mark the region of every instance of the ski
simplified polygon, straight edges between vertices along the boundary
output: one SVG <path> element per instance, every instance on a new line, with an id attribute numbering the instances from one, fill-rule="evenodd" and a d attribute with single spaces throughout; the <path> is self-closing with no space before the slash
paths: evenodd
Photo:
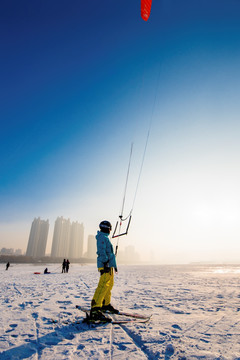
<path id="1" fill-rule="evenodd" d="M 145 323 L 150 320 L 148 319 L 139 319 L 117 320 L 113 320 L 109 318 L 110 321 L 100 321 L 102 320 L 96 321 L 91 320 L 88 318 L 84 318 L 83 320 L 79 321 L 80 320 L 74 321 L 70 321 L 72 320 L 66 321 L 60 321 L 55 319 L 51 319 L 51 322 L 54 324 L 73 325 L 77 325 L 85 323 L 89 325 L 101 325 L 108 324 L 117 325 L 126 324 L 141 323 Z"/>
<path id="2" fill-rule="evenodd" d="M 147 316 L 149 315 L 144 315 L 133 313 L 124 312 L 120 311 L 117 315 L 126 316 L 126 317 L 130 317 L 138 319 L 147 320 L 151 318 L 151 315 Z"/>
<path id="3" fill-rule="evenodd" d="M 124 320 L 124 319 L 115 320 L 115 319 L 110 323 L 115 324 L 123 324 L 140 323 L 145 323 L 149 321 L 150 319 L 150 317 L 146 318 L 143 318 L 145 319 L 139 318 L 132 318 Z"/>
<path id="4" fill-rule="evenodd" d="M 150 318 L 144 319 L 131 318 L 129 319 L 115 319 L 108 317 L 105 322 L 105 320 L 97 320 L 95 321 L 90 319 L 89 316 L 89 310 L 88 312 L 84 312 L 86 313 L 86 318 L 82 321 L 90 325 L 100 325 L 107 324 L 118 325 L 125 324 L 140 323 L 144 323 L 148 321 L 149 321 Z"/>
<path id="5" fill-rule="evenodd" d="M 94 321 L 86 319 L 84 319 L 86 323 L 94 325 L 106 324 L 119 325 L 129 324 L 138 323 L 145 323 L 149 321 L 149 317 L 148 319 L 138 319 L 118 320 L 112 320 L 108 322 L 109 321 Z"/>
<path id="6" fill-rule="evenodd" d="M 115 323 L 119 322 L 124 323 L 123 322 L 125 323 L 133 321 L 142 320 L 141 322 L 146 322 L 150 320 L 151 316 L 150 314 L 150 316 L 138 314 L 125 312 L 120 311 L 120 312 L 116 314 L 112 314 L 109 312 L 105 312 L 106 314 L 113 315 L 117 315 L 124 316 L 132 318 L 130 321 L 130 319 L 126 320 L 114 320 L 111 322 L 115 321 Z M 76 307 L 77 309 L 82 311 L 88 314 L 90 313 L 90 309 L 89 308 L 85 308 L 79 305 L 76 305 Z"/>
<path id="7" fill-rule="evenodd" d="M 84 323 L 85 323 L 89 325 L 99 325 L 110 324 L 115 325 L 139 323 L 145 323 L 149 321 L 150 317 L 145 318 L 143 319 L 139 318 L 119 319 L 107 318 L 106 321 L 102 320 L 98 320 L 94 321 L 89 318 L 89 310 L 88 312 L 84 311 L 87 317 L 82 320 L 63 320 L 51 319 L 51 322 L 54 324 L 73 325 L 78 325 Z"/>

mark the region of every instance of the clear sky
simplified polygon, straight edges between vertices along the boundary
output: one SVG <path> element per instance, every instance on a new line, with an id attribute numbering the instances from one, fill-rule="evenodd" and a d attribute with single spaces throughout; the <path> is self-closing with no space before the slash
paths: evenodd
<path id="1" fill-rule="evenodd" d="M 26 248 L 31 224 L 34 218 L 39 216 L 50 221 L 48 252 L 50 249 L 55 218 L 60 216 L 84 223 L 86 236 L 96 233 L 99 222 L 104 219 L 116 222 L 121 207 L 131 142 L 134 146 L 125 210 L 127 214 L 132 204 L 149 125 L 152 120 L 148 146 L 134 209 L 129 235 L 120 239 L 120 248 L 132 244 L 143 259 L 168 263 L 199 261 L 240 261 L 240 139 L 240 100 L 240 2 L 236 0 L 188 0 L 153 0 L 151 15 L 147 23 L 140 18 L 140 0 L 58 1 L 6 0 L 0 4 L 0 77 L 1 81 L 0 112 L 1 125 L 0 138 L 0 247 Z"/>

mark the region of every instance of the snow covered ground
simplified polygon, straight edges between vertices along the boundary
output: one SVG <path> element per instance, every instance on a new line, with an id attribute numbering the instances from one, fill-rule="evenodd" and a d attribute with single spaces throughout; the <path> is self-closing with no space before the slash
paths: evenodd
<path id="1" fill-rule="evenodd" d="M 112 303 L 121 310 L 152 315 L 151 320 L 146 324 L 134 323 L 123 325 L 108 324 L 90 327 L 86 324 L 74 323 L 76 319 L 81 320 L 85 315 L 75 308 L 76 304 L 89 306 L 99 277 L 95 265 L 71 265 L 69 274 L 63 274 L 57 264 L 47 264 L 50 275 L 34 275 L 36 271 L 43 272 L 45 265 L 31 265 L 13 264 L 6 272 L 5 265 L 1 264 L 0 331 L 0 359 L 40 359 L 44 360 L 81 359 L 118 359 L 166 359 L 190 360 L 195 359 L 222 359 L 240 360 L 240 266 L 119 266 L 119 273 L 115 278 Z M 53 324 L 52 319 L 59 321 Z"/>

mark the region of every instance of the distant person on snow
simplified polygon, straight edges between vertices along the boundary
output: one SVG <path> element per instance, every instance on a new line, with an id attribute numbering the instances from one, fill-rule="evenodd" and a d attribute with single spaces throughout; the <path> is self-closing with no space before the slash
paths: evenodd
<path id="1" fill-rule="evenodd" d="M 120 312 L 110 304 L 111 298 L 111 292 L 113 287 L 114 281 L 114 269 L 117 273 L 117 267 L 116 260 L 112 245 L 109 239 L 109 235 L 112 228 L 110 222 L 106 221 L 102 221 L 99 226 L 101 231 L 98 231 L 96 236 L 97 244 L 97 266 L 100 273 L 100 277 L 98 285 L 96 289 L 91 303 L 90 320 L 99 320 L 106 321 L 108 318 L 104 314 L 104 312 L 116 313 Z"/>
<path id="2" fill-rule="evenodd" d="M 45 268 L 44 273 L 45 274 L 50 274 L 50 272 L 48 272 L 48 268 Z"/>
<path id="3" fill-rule="evenodd" d="M 68 259 L 67 258 L 66 265 L 66 272 L 68 273 L 70 263 Z"/>
<path id="4" fill-rule="evenodd" d="M 62 273 L 65 273 L 66 271 L 66 259 L 64 259 L 62 265 Z"/>
<path id="5" fill-rule="evenodd" d="M 6 269 L 7 271 L 10 265 L 9 261 L 6 265 Z"/>

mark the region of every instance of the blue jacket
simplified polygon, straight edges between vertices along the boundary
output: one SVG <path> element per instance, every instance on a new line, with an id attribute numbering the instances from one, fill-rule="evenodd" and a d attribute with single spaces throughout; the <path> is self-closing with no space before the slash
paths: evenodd
<path id="1" fill-rule="evenodd" d="M 98 254 L 97 261 L 97 267 L 100 268 L 104 268 L 104 263 L 106 267 L 110 267 L 117 268 L 115 255 L 113 250 L 113 246 L 110 241 L 108 235 L 108 234 L 98 231 L 96 236 L 97 244 L 97 256 Z"/>

